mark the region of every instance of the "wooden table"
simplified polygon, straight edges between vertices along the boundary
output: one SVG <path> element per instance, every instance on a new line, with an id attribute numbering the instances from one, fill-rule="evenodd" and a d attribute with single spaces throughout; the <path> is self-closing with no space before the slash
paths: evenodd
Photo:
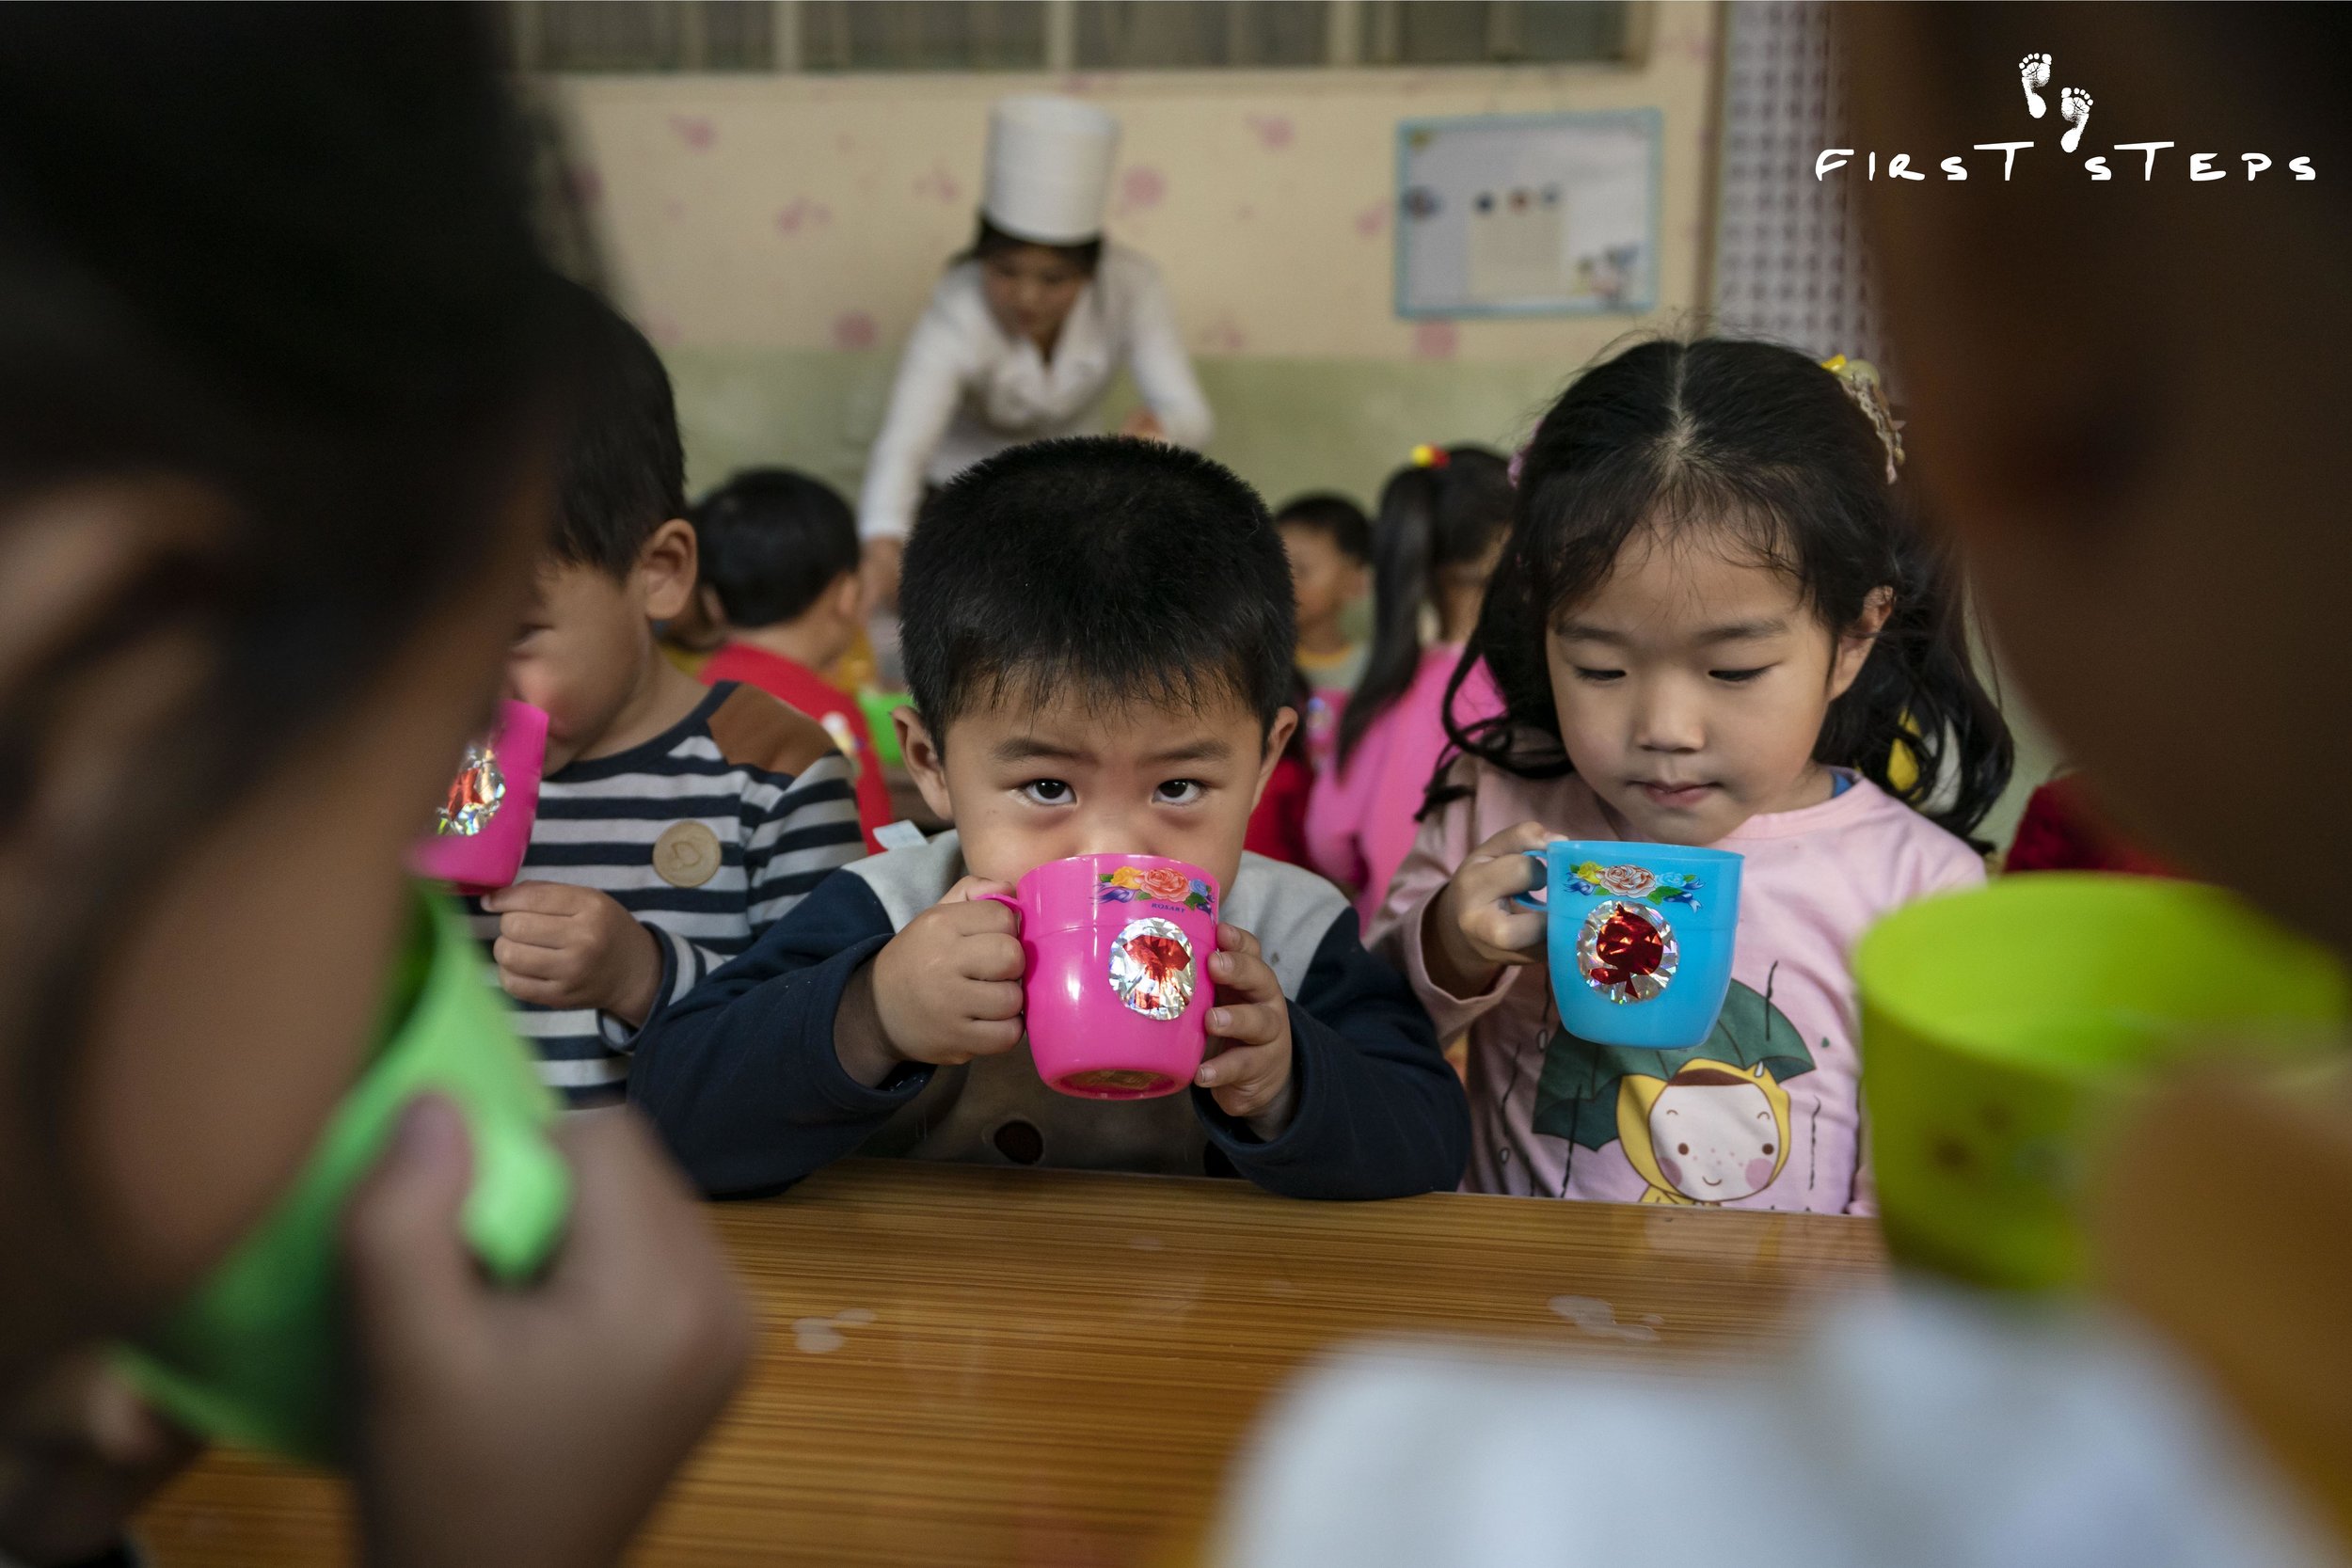
<path id="1" fill-rule="evenodd" d="M 856 1160 L 819 1175 L 782 1199 L 714 1209 L 719 1229 L 757 1301 L 764 1337 L 753 1378 L 647 1531 L 634 1561 L 644 1564 L 1163 1565 L 1188 1561 L 1214 1506 L 1230 1456 L 1268 1392 L 1318 1349 L 1378 1333 L 1472 1334 L 1594 1356 L 1683 1359 L 1751 1353 L 1783 1343 L 1790 1307 L 1882 1279 L 1882 1249 L 1867 1220 L 1445 1196 L 1375 1205 L 1310 1204 L 1269 1197 L 1243 1183 Z M 151 1510 L 144 1529 L 164 1568 L 269 1568 L 348 1560 L 337 1484 L 242 1455 L 221 1454 L 185 1477 Z M 1590 1303 L 1656 1338 L 1627 1338 Z"/>

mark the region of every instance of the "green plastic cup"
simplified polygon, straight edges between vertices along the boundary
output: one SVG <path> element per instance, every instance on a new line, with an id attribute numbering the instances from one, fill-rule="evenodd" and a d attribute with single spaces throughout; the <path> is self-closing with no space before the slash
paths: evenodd
<path id="1" fill-rule="evenodd" d="M 877 758 L 884 768 L 897 768 L 904 766 L 896 728 L 891 716 L 898 708 L 912 704 L 912 694 L 904 691 L 883 691 L 866 687 L 858 691 L 857 697 L 868 724 Z"/>
<path id="2" fill-rule="evenodd" d="M 1871 928 L 1855 951 L 1872 1155 L 1884 1234 L 1898 1259 L 1981 1284 L 2030 1290 L 2078 1285 L 2085 1272 L 2076 1211 L 2083 1174 L 2113 1123 L 2164 1073 L 2193 1059 L 2240 1059 L 2249 1073 L 2293 1071 L 2340 1060 L 2348 1003 L 2345 977 L 2334 957 L 2224 891 L 2201 884 L 2134 877 L 2038 872 L 1906 907 Z"/>
<path id="3" fill-rule="evenodd" d="M 413 935 L 393 976 L 384 1043 L 331 1118 L 293 1187 L 188 1301 L 120 1357 L 131 1377 L 160 1410 L 192 1431 L 215 1439 L 325 1464 L 343 1458 L 350 1402 L 342 1335 L 339 1217 L 356 1182 L 379 1158 L 405 1107 L 422 1092 L 442 1091 L 458 1106 L 469 1129 L 474 1178 L 460 1216 L 463 1234 L 489 1277 L 511 1284 L 536 1273 L 559 1242 L 570 1197 L 569 1171 L 547 1134 L 560 1109 L 512 1027 L 502 999 L 455 907 L 446 896 L 421 894 Z"/>

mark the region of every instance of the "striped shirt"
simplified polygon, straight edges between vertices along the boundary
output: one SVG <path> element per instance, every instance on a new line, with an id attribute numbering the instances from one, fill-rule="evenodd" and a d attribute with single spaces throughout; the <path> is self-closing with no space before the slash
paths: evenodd
<path id="1" fill-rule="evenodd" d="M 662 956 L 661 1005 L 678 1000 L 777 921 L 832 870 L 865 856 L 850 763 L 817 723 L 753 687 L 718 684 L 688 717 L 659 736 L 618 754 L 574 763 L 542 781 L 537 816 L 516 881 L 562 882 L 602 890 L 656 934 Z M 624 1092 L 636 1030 L 616 1018 L 590 1008 L 553 1008 L 516 1003 L 516 1026 L 537 1049 L 545 1080 L 575 1106 L 610 1102 Z M 467 899 L 472 928 L 487 948 L 498 937 L 500 918 Z"/>

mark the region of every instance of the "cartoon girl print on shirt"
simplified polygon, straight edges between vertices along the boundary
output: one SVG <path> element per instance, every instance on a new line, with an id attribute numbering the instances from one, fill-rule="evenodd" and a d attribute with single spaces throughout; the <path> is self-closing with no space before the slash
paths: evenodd
<path id="1" fill-rule="evenodd" d="M 1676 1051 L 1607 1046 L 1561 1031 L 1547 1046 L 1533 1124 L 1534 1132 L 1569 1140 L 1571 1163 L 1577 1147 L 1600 1152 L 1613 1143 L 1645 1184 L 1642 1202 L 1713 1206 L 1756 1196 L 1776 1181 L 1787 1164 L 1790 1113 L 1786 1082 L 1815 1069 L 1814 1058 L 1792 1022 L 1764 995 L 1734 979 L 1711 1034 L 1697 1047 Z"/>
<path id="2" fill-rule="evenodd" d="M 1629 1160 L 1648 1184 L 1641 1202 L 1713 1205 L 1751 1196 L 1772 1184 L 1787 1161 L 1789 1096 L 1762 1063 L 1749 1069 L 1701 1059 L 1687 1063 L 1668 1080 L 1631 1073 L 1622 1080 L 1617 1107 L 1619 1138 Z"/>

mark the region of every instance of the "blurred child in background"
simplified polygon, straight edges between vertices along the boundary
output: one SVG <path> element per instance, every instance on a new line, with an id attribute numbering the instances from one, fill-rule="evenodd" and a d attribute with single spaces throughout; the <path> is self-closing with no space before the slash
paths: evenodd
<path id="1" fill-rule="evenodd" d="M 555 531 L 507 664 L 510 691 L 549 714 L 546 768 L 530 844 L 515 884 L 469 900 L 505 990 L 520 1005 L 516 1025 L 540 1053 L 543 1076 L 577 1108 L 619 1101 L 635 1033 L 659 1007 L 682 996 L 776 921 L 831 870 L 863 855 L 849 761 L 819 725 L 755 687 L 724 681 L 707 690 L 656 651 L 653 627 L 692 599 L 697 578 L 696 532 L 684 517 L 682 452 L 667 373 L 644 335 L 589 291 L 568 285 L 568 330 L 579 357 L 573 405 L 559 435 Z"/>
<path id="2" fill-rule="evenodd" d="M 1371 528 L 1362 509 L 1343 496 L 1326 492 L 1299 496 L 1277 511 L 1275 517 L 1291 567 L 1299 631 L 1295 659 L 1309 694 L 1302 727 L 1311 760 L 1317 768 L 1327 765 L 1340 714 L 1363 673 L 1371 646 L 1349 634 L 1348 614 L 1365 595 L 1370 580 Z"/>
<path id="3" fill-rule="evenodd" d="M 1305 834 L 1306 815 L 1315 777 L 1304 721 L 1292 732 L 1250 816 L 1245 845 L 1246 850 L 1291 864 L 1311 868 Z M 1303 676 L 1295 670 L 1290 705 L 1304 713 L 1311 700 Z"/>
<path id="4" fill-rule="evenodd" d="M 818 722 L 855 767 L 859 822 L 868 849 L 880 849 L 873 834 L 893 818 L 889 793 L 866 717 L 858 702 L 821 674 L 858 641 L 866 611 L 855 520 L 845 499 L 820 480 L 781 467 L 740 471 L 696 504 L 693 518 L 701 551 L 701 577 L 732 635 L 700 671 L 706 684 L 736 680 L 766 691 Z"/>
<path id="5" fill-rule="evenodd" d="M 1311 863 L 1350 892 L 1366 927 L 1379 909 L 1392 875 L 1411 847 L 1423 797 L 1448 742 L 1445 711 L 1449 684 L 1478 616 L 1479 605 L 1510 521 L 1512 491 L 1505 460 L 1482 447 L 1423 447 L 1384 486 L 1374 533 L 1375 631 L 1364 672 L 1339 717 L 1331 762 L 1317 780 L 1308 809 L 1307 834 Z M 1473 670 L 1454 700 L 1455 717 L 1465 722 L 1486 718 L 1498 704 L 1483 668 Z"/>

